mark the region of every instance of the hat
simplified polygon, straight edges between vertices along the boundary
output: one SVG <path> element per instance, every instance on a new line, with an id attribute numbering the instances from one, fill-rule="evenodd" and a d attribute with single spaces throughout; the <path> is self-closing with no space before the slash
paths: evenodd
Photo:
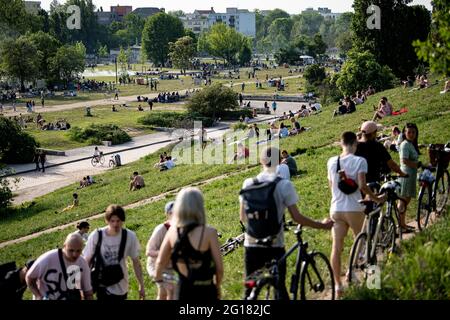
<path id="1" fill-rule="evenodd" d="M 165 213 L 167 214 L 173 210 L 174 202 L 175 201 L 172 201 L 168 202 L 165 206 Z"/>
<path id="2" fill-rule="evenodd" d="M 370 134 L 378 130 L 378 125 L 373 121 L 367 121 L 363 123 L 361 127 L 361 132 L 365 133 L 366 134 Z"/>

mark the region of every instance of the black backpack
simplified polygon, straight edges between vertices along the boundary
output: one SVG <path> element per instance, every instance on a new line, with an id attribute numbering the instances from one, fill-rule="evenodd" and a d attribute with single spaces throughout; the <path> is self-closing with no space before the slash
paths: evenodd
<path id="1" fill-rule="evenodd" d="M 92 267 L 91 272 L 91 281 L 94 292 L 97 292 L 100 285 L 106 287 L 113 285 L 121 281 L 124 277 L 124 274 L 120 262 L 124 258 L 124 254 L 127 238 L 127 230 L 122 228 L 122 235 L 119 250 L 118 259 L 118 263 L 116 264 L 105 266 L 100 250 L 102 241 L 102 231 L 97 229 L 98 235 L 98 240 L 96 246 L 95 252 L 91 264 Z"/>
<path id="2" fill-rule="evenodd" d="M 244 207 L 247 218 L 247 234 L 256 239 L 263 239 L 268 237 L 277 235 L 282 227 L 282 222 L 279 218 L 274 196 L 275 187 L 282 178 L 278 176 L 273 182 L 259 182 L 256 177 L 253 180 L 254 184 L 241 190 L 239 194 L 243 197 L 244 203 Z"/>

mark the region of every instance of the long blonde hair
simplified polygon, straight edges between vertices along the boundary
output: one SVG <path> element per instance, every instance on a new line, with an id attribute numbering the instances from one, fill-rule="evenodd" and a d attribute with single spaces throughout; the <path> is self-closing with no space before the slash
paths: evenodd
<path id="1" fill-rule="evenodd" d="M 205 225 L 206 221 L 203 196 L 201 192 L 198 188 L 189 187 L 183 189 L 178 193 L 176 198 L 175 203 L 173 210 L 174 222 L 177 227 L 184 227 L 190 224 L 195 223 L 201 225 Z"/>

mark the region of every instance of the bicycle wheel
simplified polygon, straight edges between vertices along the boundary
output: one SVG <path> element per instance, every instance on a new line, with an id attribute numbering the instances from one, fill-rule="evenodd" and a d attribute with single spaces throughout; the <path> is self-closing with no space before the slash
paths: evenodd
<path id="1" fill-rule="evenodd" d="M 395 252 L 396 248 L 396 225 L 394 220 L 391 215 L 390 217 L 386 218 L 383 220 L 383 224 L 381 225 L 380 236 L 378 244 L 378 248 L 377 248 L 379 253 L 382 254 L 387 250 L 389 254 Z"/>
<path id="2" fill-rule="evenodd" d="M 418 202 L 417 207 L 417 215 L 416 219 L 419 230 L 422 231 L 427 226 L 430 214 L 431 214 L 430 201 L 431 194 L 430 193 L 430 188 L 427 184 L 426 186 L 422 186 L 419 192 Z"/>
<path id="3" fill-rule="evenodd" d="M 103 155 L 101 156 L 99 161 L 101 165 L 103 165 L 105 161 L 105 157 Z"/>
<path id="4" fill-rule="evenodd" d="M 268 282 L 264 284 L 253 289 L 249 296 L 245 298 L 247 299 L 245 300 L 276 300 L 276 290 L 272 283 Z"/>
<path id="5" fill-rule="evenodd" d="M 366 270 L 369 264 L 368 262 L 369 248 L 369 242 L 367 238 L 367 233 L 361 232 L 356 238 L 352 246 L 350 255 L 349 268 L 349 272 L 347 278 L 348 283 L 361 284 L 365 282 L 366 276 Z"/>
<path id="6" fill-rule="evenodd" d="M 114 167 L 115 166 L 115 162 L 112 160 L 110 160 L 109 163 L 109 167 Z"/>
<path id="7" fill-rule="evenodd" d="M 91 163 L 93 167 L 94 165 L 94 167 L 98 164 L 98 160 L 94 157 L 91 159 Z"/>
<path id="8" fill-rule="evenodd" d="M 328 258 L 323 254 L 319 252 L 315 252 L 309 255 L 308 259 L 304 264 L 301 272 L 300 281 L 300 298 L 303 300 L 335 300 L 335 286 L 332 269 Z"/>
<path id="9" fill-rule="evenodd" d="M 436 195 L 436 210 L 437 214 L 441 214 L 443 210 L 447 209 L 446 208 L 446 205 L 449 197 L 450 181 L 449 173 L 448 171 L 444 171 L 442 175 L 436 183 L 437 183 L 436 192 L 435 197 Z"/>

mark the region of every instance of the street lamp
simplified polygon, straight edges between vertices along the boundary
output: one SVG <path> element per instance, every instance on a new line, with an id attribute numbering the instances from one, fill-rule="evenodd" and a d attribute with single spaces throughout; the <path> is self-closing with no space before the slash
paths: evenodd
<path id="1" fill-rule="evenodd" d="M 116 88 L 118 84 L 118 80 L 117 65 L 117 55 L 114 59 L 115 65 L 116 80 Z"/>

